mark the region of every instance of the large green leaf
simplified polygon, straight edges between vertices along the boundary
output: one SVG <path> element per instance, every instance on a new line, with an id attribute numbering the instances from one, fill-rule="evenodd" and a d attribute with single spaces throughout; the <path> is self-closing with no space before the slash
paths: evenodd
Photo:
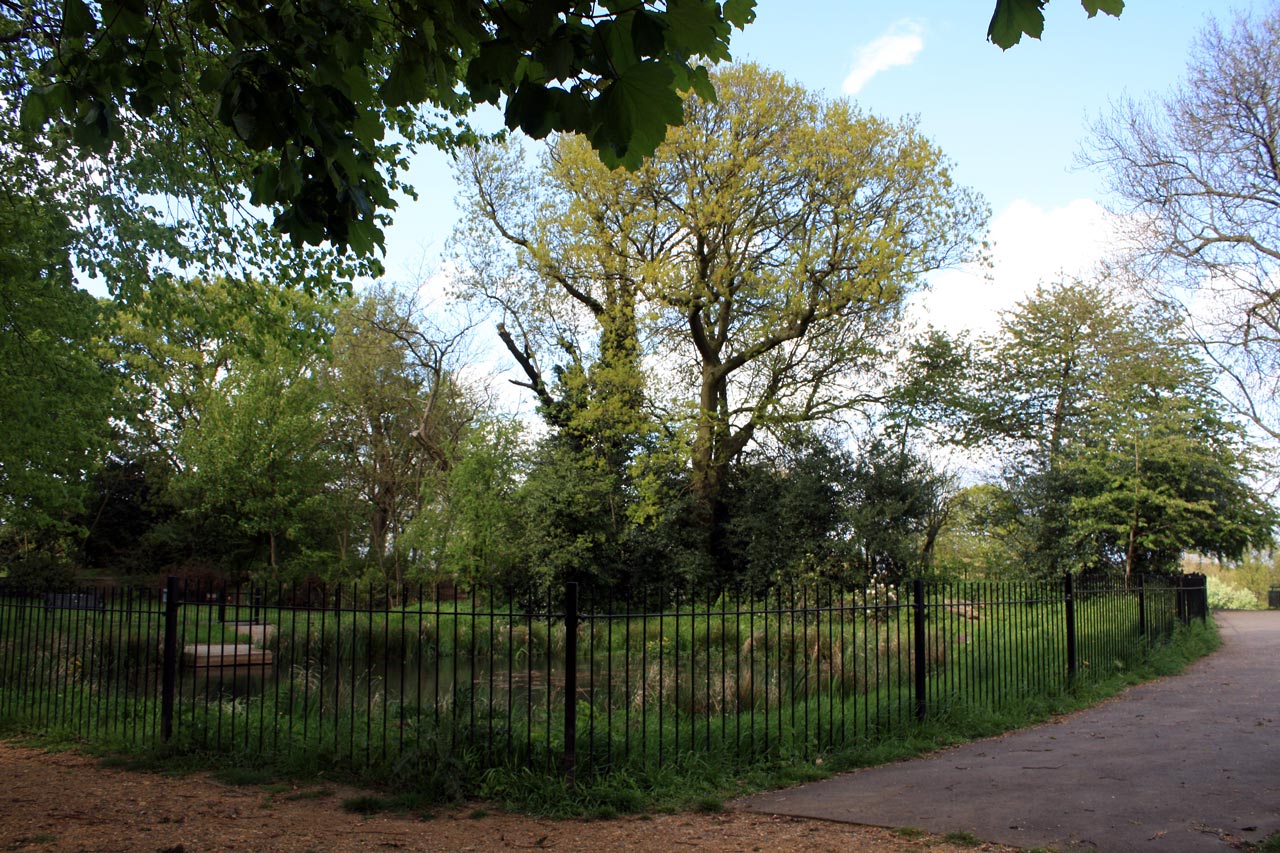
<path id="1" fill-rule="evenodd" d="M 23 101 L 19 115 L 21 128 L 30 133 L 38 133 L 42 131 L 50 116 L 47 98 L 44 92 L 32 89 Z"/>
<path id="2" fill-rule="evenodd" d="M 645 156 L 652 153 L 663 140 L 668 126 L 682 124 L 684 103 L 673 88 L 675 74 L 666 64 L 649 60 L 632 65 L 600 95 L 597 109 L 600 125 L 591 135 L 592 141 L 604 159 L 612 165 L 623 165 L 629 168 L 637 168 Z"/>
<path id="3" fill-rule="evenodd" d="M 1082 0 L 1082 4 L 1087 12 L 1089 17 L 1095 17 L 1099 11 L 1114 17 L 1120 17 L 1125 5 L 1124 0 Z"/>
<path id="4" fill-rule="evenodd" d="M 988 39 L 1003 49 L 1007 49 L 1020 42 L 1024 34 L 1039 39 L 1042 35 L 1044 24 L 1043 8 L 1048 0 L 998 0 L 988 30 Z"/>
<path id="5" fill-rule="evenodd" d="M 418 103 L 424 98 L 427 88 L 427 78 L 426 69 L 420 58 L 406 50 L 398 55 L 386 80 L 382 85 L 379 92 L 385 103 L 390 106 L 401 106 Z"/>
<path id="6" fill-rule="evenodd" d="M 65 0 L 63 7 L 62 30 L 62 38 L 82 39 L 95 31 L 97 23 L 84 0 Z"/>
<path id="7" fill-rule="evenodd" d="M 755 19 L 756 0 L 726 0 L 723 6 L 724 19 L 740 30 Z"/>
<path id="8" fill-rule="evenodd" d="M 699 55 L 718 60 L 727 60 L 729 56 L 727 45 L 729 26 L 721 16 L 718 4 L 712 0 L 668 0 L 665 16 L 667 27 L 666 42 L 688 56 Z"/>
<path id="9" fill-rule="evenodd" d="M 1007 49 L 1020 42 L 1023 34 L 1040 39 L 1045 24 L 1043 11 L 1049 0 L 998 0 L 988 30 L 988 38 L 1003 49 Z M 1114 17 L 1119 17 L 1124 9 L 1124 0 L 1081 0 L 1083 7 L 1091 19 L 1101 12 Z"/>

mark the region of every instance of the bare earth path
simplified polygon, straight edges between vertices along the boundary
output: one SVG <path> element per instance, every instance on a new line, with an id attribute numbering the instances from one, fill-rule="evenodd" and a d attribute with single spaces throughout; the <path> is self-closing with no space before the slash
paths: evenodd
<path id="1" fill-rule="evenodd" d="M 406 816 L 360 816 L 343 811 L 341 801 L 356 791 L 317 789 L 272 794 L 261 788 L 227 786 L 204 776 L 175 777 L 104 768 L 93 757 L 72 753 L 52 753 L 0 742 L 0 850 L 49 851 L 119 851 L 123 853 L 205 853 L 209 851 L 475 851 L 549 850 L 564 853 L 608 853 L 613 850 L 661 853 L 686 850 L 839 853 L 864 850 L 873 853 L 1009 851 L 997 845 L 958 847 L 933 838 L 906 839 L 888 830 L 736 812 L 711 815 L 680 814 L 633 817 L 608 821 L 553 821 L 499 813 L 477 815 L 476 806 L 443 810 L 430 820 Z"/>
<path id="2" fill-rule="evenodd" d="M 1175 677 L 1134 687 L 1107 703 L 1050 723 L 899 764 L 863 770 L 810 785 L 747 798 L 734 806 L 763 814 L 799 816 L 884 826 L 914 826 L 935 832 L 968 831 L 981 838 L 1022 847 L 1165 853 L 1230 850 L 1280 831 L 1280 612 L 1229 612 L 1215 616 L 1223 638 L 1222 649 Z"/>

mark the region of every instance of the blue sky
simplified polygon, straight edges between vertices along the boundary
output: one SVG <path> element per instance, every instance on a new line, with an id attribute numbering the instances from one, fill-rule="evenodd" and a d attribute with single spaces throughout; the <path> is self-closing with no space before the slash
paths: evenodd
<path id="1" fill-rule="evenodd" d="M 888 117 L 916 114 L 921 127 L 953 161 L 955 179 L 980 191 L 991 204 L 995 267 L 990 272 L 962 271 L 939 274 L 921 307 L 928 322 L 988 329 L 998 309 L 1010 307 L 1040 279 L 1084 268 L 1105 249 L 1108 232 L 1097 203 L 1105 201 L 1101 176 L 1072 166 L 1090 123 L 1114 98 L 1164 93 L 1182 77 L 1191 45 L 1211 13 L 1223 19 L 1234 9 L 1262 8 L 1264 2 L 1221 3 L 1132 0 L 1121 18 L 1088 18 L 1078 2 L 1055 0 L 1048 6 L 1045 36 L 1003 52 L 984 39 L 992 1 L 926 0 L 879 4 L 858 0 L 760 0 L 756 21 L 733 39 L 733 56 L 776 68 L 807 87 L 834 97 L 849 96 L 869 111 Z M 434 278 L 433 291 L 439 286 L 443 247 L 456 216 L 448 157 L 426 150 L 415 158 L 410 177 L 422 196 L 403 204 L 388 235 L 386 270 L 391 280 L 410 285 Z M 493 125 L 493 114 L 481 118 L 482 124 Z"/>

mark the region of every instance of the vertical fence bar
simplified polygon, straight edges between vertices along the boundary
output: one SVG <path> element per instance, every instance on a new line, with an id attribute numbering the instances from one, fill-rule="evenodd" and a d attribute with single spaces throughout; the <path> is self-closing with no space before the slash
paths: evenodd
<path id="1" fill-rule="evenodd" d="M 54 678 L 51 673 L 55 665 L 55 656 L 53 650 L 54 636 L 53 629 L 56 611 L 53 607 L 54 593 L 45 593 L 43 597 L 43 607 L 39 610 L 40 630 L 37 634 L 36 646 L 37 658 L 37 673 L 34 708 L 36 718 L 42 726 L 48 726 L 50 722 Z"/>
<path id="2" fill-rule="evenodd" d="M 1207 577 L 1202 573 L 1198 573 L 1194 576 L 1197 578 L 1198 589 L 1197 593 L 1199 604 L 1199 613 L 1202 625 L 1207 625 L 1207 620 L 1209 607 L 1207 593 Z"/>
<path id="3" fill-rule="evenodd" d="M 927 685 L 926 670 L 925 602 L 925 587 L 922 579 L 916 579 L 913 583 L 914 637 L 914 673 L 915 715 L 917 720 L 924 720 L 927 713 L 926 689 Z"/>
<path id="4" fill-rule="evenodd" d="M 1146 638 L 1148 633 L 1147 624 L 1145 588 L 1144 576 L 1139 574 L 1136 579 L 1137 587 L 1138 610 L 1139 624 L 1139 637 Z"/>
<path id="5" fill-rule="evenodd" d="M 564 604 L 565 634 L 564 746 L 563 771 L 568 783 L 572 786 L 575 778 L 576 764 L 576 744 L 577 646 L 577 631 L 579 618 L 578 605 L 578 584 L 574 582 L 566 583 Z"/>
<path id="6" fill-rule="evenodd" d="M 165 616 L 163 640 L 161 702 L 161 741 L 166 742 L 172 737 L 173 731 L 177 666 L 178 642 L 179 583 L 177 577 L 171 575 L 166 579 L 165 594 Z"/>
<path id="7" fill-rule="evenodd" d="M 1067 668 L 1068 684 L 1074 683 L 1077 672 L 1076 641 L 1076 633 L 1073 578 L 1069 572 L 1064 575 L 1064 590 L 1066 633 Z"/>
<path id="8" fill-rule="evenodd" d="M 651 593 L 646 592 L 642 599 L 641 612 L 640 645 L 641 652 L 640 671 L 640 685 L 639 690 L 641 698 L 640 711 L 640 750 L 646 764 L 649 762 L 648 744 L 649 668 L 648 650 L 649 622 L 649 612 L 651 608 Z"/>
<path id="9" fill-rule="evenodd" d="M 679 754 L 681 741 L 680 729 L 682 712 L 680 703 L 681 665 L 680 655 L 681 641 L 681 606 L 682 590 L 677 590 L 673 597 L 674 635 L 671 658 L 672 662 L 672 682 L 674 694 L 674 699 L 671 717 L 674 722 L 674 729 L 672 755 L 674 760 Z"/>
<path id="10" fill-rule="evenodd" d="M 515 647 L 514 643 L 515 633 L 515 594 L 513 589 L 508 588 L 505 593 L 507 607 L 506 616 L 506 645 L 507 651 L 505 692 L 506 696 L 505 706 L 506 716 L 506 752 L 508 756 L 514 755 L 515 735 L 513 724 L 515 709 Z M 526 640 L 526 657 L 529 653 L 530 640 Z M 533 685 L 527 685 L 525 690 L 531 690 Z"/>
<path id="11" fill-rule="evenodd" d="M 770 642 L 769 591 L 767 587 L 763 590 L 763 655 L 764 687 L 763 718 L 764 726 L 762 742 L 765 753 L 769 753 L 771 732 L 770 723 L 770 709 L 771 703 L 769 698 L 770 684 Z"/>
<path id="12" fill-rule="evenodd" d="M 587 651 L 586 658 L 588 663 L 584 688 L 586 694 L 588 719 L 587 721 L 588 735 L 587 768 L 596 767 L 595 745 L 596 741 L 596 715 L 595 711 L 596 691 L 596 631 L 598 622 L 590 617 L 592 613 L 598 613 L 599 608 L 589 597 L 580 603 L 580 617 L 584 611 L 587 616 L 583 619 L 587 629 Z"/>
<path id="13" fill-rule="evenodd" d="M 713 658 L 711 646 L 711 624 L 715 601 L 713 597 L 713 591 L 709 585 L 707 593 L 704 638 L 704 646 L 706 657 L 706 665 L 704 670 L 705 684 L 705 748 L 709 753 L 711 749 L 712 727 L 712 662 Z M 725 637 L 722 629 L 721 638 Z M 721 693 L 723 698 L 724 692 L 722 688 Z"/>

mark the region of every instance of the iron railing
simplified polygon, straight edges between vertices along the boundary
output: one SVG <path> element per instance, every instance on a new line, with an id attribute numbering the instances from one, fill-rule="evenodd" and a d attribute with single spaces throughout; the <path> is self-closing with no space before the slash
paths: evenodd
<path id="1" fill-rule="evenodd" d="M 1174 577 L 1064 579 L 1058 582 L 922 582 L 852 591 L 818 583 L 796 583 L 755 596 L 726 590 L 697 595 L 670 592 L 621 603 L 571 586 L 549 593 L 518 595 L 508 591 L 360 585 L 230 588 L 169 581 L 163 590 L 106 588 L 50 594 L 0 586 L 0 721 L 99 742 L 298 757 L 323 765 L 408 778 L 421 774 L 519 767 L 575 775 L 710 759 L 743 766 L 768 758 L 812 758 L 905 729 L 918 720 L 1001 706 L 1067 689 L 1074 681 L 1104 677 L 1171 635 L 1177 625 L 1208 614 L 1203 575 Z"/>

